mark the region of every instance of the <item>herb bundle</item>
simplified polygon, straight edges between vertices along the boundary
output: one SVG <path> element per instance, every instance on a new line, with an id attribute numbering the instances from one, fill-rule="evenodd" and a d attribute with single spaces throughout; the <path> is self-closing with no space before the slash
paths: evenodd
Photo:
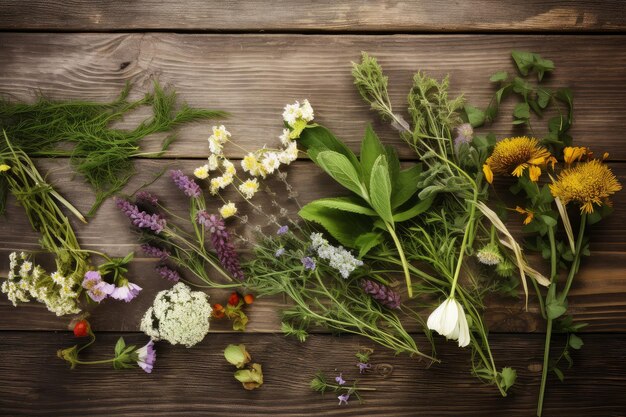
<path id="1" fill-rule="evenodd" d="M 184 104 L 177 110 L 177 100 L 175 92 L 166 92 L 155 82 L 154 91 L 133 102 L 128 99 L 131 87 L 128 83 L 116 100 L 106 103 L 83 101 L 56 101 L 40 96 L 36 102 L 31 104 L 0 100 L 0 125 L 11 139 L 13 146 L 31 157 L 53 158 L 58 157 L 69 157 L 73 167 L 93 188 L 96 193 L 96 201 L 87 215 L 92 216 L 105 199 L 120 190 L 134 173 L 132 157 L 157 157 L 168 148 L 174 139 L 171 135 L 164 140 L 160 152 L 142 153 L 139 146 L 142 139 L 150 134 L 169 131 L 176 126 L 193 121 L 221 117 L 226 114 L 220 111 L 193 108 Z M 143 121 L 132 130 L 116 129 L 110 125 L 142 106 L 151 106 L 153 113 L 152 118 Z M 5 181 L 0 178 L 0 212 L 4 211 L 7 189 Z"/>

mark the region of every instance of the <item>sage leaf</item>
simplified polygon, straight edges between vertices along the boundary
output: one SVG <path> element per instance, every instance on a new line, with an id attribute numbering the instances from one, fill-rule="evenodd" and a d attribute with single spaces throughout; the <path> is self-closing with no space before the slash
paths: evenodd
<path id="1" fill-rule="evenodd" d="M 370 202 L 372 206 L 384 221 L 393 225 L 393 217 L 391 209 L 391 193 L 392 189 L 388 169 L 386 157 L 382 155 L 377 158 L 377 159 L 372 170 L 370 182 L 370 189 L 371 193 L 370 198 Z"/>
<path id="2" fill-rule="evenodd" d="M 355 168 L 346 156 L 338 152 L 332 151 L 322 151 L 317 154 L 317 164 L 341 185 L 358 195 L 368 200 L 367 192 L 360 180 L 359 175 Z"/>

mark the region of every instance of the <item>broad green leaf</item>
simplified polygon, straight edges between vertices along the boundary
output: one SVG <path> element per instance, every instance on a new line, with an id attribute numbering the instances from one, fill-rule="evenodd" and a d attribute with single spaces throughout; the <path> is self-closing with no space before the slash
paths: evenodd
<path id="1" fill-rule="evenodd" d="M 358 237 L 355 242 L 356 247 L 359 249 L 359 259 L 366 255 L 369 251 L 380 244 L 384 241 L 384 237 L 383 233 L 368 232 Z"/>
<path id="2" fill-rule="evenodd" d="M 581 338 L 574 334 L 570 334 L 569 337 L 569 346 L 574 349 L 577 350 L 581 349 L 584 344 L 584 343 Z"/>
<path id="3" fill-rule="evenodd" d="M 561 303 L 555 300 L 552 302 L 547 304 L 546 306 L 546 310 L 548 318 L 553 319 L 553 320 L 563 315 L 567 310 L 567 308 Z"/>
<path id="4" fill-rule="evenodd" d="M 466 114 L 469 122 L 473 127 L 478 127 L 484 124 L 485 120 L 485 115 L 484 111 L 470 105 L 465 105 L 464 108 Z"/>
<path id="5" fill-rule="evenodd" d="M 316 156 L 318 165 L 340 184 L 363 198 L 367 199 L 367 192 L 361 182 L 358 173 L 355 168 L 350 162 L 347 157 L 340 153 L 333 151 L 321 151 Z"/>
<path id="6" fill-rule="evenodd" d="M 391 208 L 391 183 L 389 175 L 386 157 L 382 154 L 376 161 L 373 167 L 370 180 L 370 202 L 372 206 L 378 214 L 385 222 L 393 224 L 393 218 Z"/>
<path id="7" fill-rule="evenodd" d="M 530 116 L 530 111 L 529 106 L 528 104 L 524 102 L 525 103 L 518 103 L 515 107 L 513 113 L 514 116 L 519 119 L 528 119 Z"/>
<path id="8" fill-rule="evenodd" d="M 538 81 L 542 81 L 545 72 L 553 71 L 555 67 L 553 61 L 546 59 L 542 58 L 539 54 L 534 54 L 534 61 L 535 61 L 533 66 L 538 75 Z"/>
<path id="9" fill-rule="evenodd" d="M 529 94 L 533 91 L 533 86 L 520 77 L 515 77 L 513 80 L 512 85 L 513 91 L 516 92 L 521 95 L 525 98 L 527 98 Z"/>
<path id="10" fill-rule="evenodd" d="M 541 220 L 549 227 L 555 227 L 557 224 L 557 220 L 554 218 L 550 216 L 546 215 L 540 215 Z"/>
<path id="11" fill-rule="evenodd" d="M 316 200 L 308 204 L 308 206 L 319 207 L 323 207 L 370 216 L 377 216 L 376 212 L 370 208 L 365 206 L 359 202 L 357 198 L 349 197 L 337 197 L 335 198 L 325 198 Z"/>
<path id="12" fill-rule="evenodd" d="M 120 337 L 117 342 L 114 349 L 116 356 L 120 356 L 122 353 L 126 345 L 124 339 L 121 337 Z"/>
<path id="13" fill-rule="evenodd" d="M 385 154 L 387 161 L 389 176 L 392 186 L 392 192 L 393 194 L 393 189 L 397 181 L 400 170 L 400 163 L 397 152 L 394 146 L 389 145 L 385 145 Z"/>
<path id="14" fill-rule="evenodd" d="M 512 51 L 511 55 L 519 71 L 522 75 L 526 76 L 533 67 L 535 61 L 534 54 L 528 52 L 522 51 Z"/>
<path id="15" fill-rule="evenodd" d="M 330 235 L 342 245 L 349 248 L 356 248 L 355 242 L 358 237 L 363 234 L 371 231 L 373 227 L 373 222 L 371 218 L 367 216 L 324 207 L 308 204 L 299 211 L 299 216 L 305 220 L 319 224 L 327 230 Z"/>
<path id="16" fill-rule="evenodd" d="M 332 132 L 323 126 L 318 125 L 313 127 L 308 127 L 303 130 L 297 143 L 302 146 L 307 151 L 311 148 L 317 148 L 321 150 L 329 150 L 337 152 L 343 155 L 348 159 L 358 172 L 360 172 L 360 164 L 355 154 L 341 141 L 332 134 Z"/>
<path id="17" fill-rule="evenodd" d="M 360 162 L 364 180 L 367 185 L 369 182 L 371 171 L 376 160 L 379 156 L 385 154 L 385 150 L 378 137 L 371 127 L 369 124 L 366 129 L 365 135 L 361 145 Z"/>
<path id="18" fill-rule="evenodd" d="M 399 172 L 396 180 L 393 185 L 391 201 L 391 205 L 394 210 L 410 199 L 418 190 L 418 183 L 420 175 L 422 172 L 422 164 L 417 164 L 409 168 Z"/>
<path id="19" fill-rule="evenodd" d="M 501 372 L 502 381 L 501 386 L 506 390 L 513 386 L 516 380 L 517 374 L 515 370 L 509 367 L 504 367 Z"/>
<path id="20" fill-rule="evenodd" d="M 537 93 L 537 102 L 539 106 L 543 109 L 545 109 L 548 105 L 551 99 L 551 93 L 549 90 L 542 88 L 538 88 Z"/>
<path id="21" fill-rule="evenodd" d="M 402 222 L 411 219 L 420 214 L 424 213 L 431 205 L 434 199 L 434 196 L 420 201 L 408 210 L 399 213 L 393 214 L 393 220 L 396 222 Z"/>
<path id="22" fill-rule="evenodd" d="M 506 71 L 498 71 L 491 76 L 489 80 L 492 82 L 499 82 L 506 81 L 508 77 L 508 72 Z"/>

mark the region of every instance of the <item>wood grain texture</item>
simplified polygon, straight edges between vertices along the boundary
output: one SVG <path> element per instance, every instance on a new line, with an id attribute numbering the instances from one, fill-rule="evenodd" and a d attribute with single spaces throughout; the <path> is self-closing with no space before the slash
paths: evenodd
<path id="1" fill-rule="evenodd" d="M 521 3 L 510 0 L 495 2 L 480 0 L 453 2 L 442 0 L 397 1 L 391 0 L 371 2 L 359 0 L 337 2 L 329 0 L 310 2 L 303 0 L 260 2 L 245 0 L 217 1 L 187 0 L 176 2 L 164 2 L 156 0 L 90 2 L 84 1 L 37 0 L 26 3 L 15 0 L 0 0 L 3 17 L 0 29 L 68 31 L 143 30 L 234 31 L 316 31 L 369 32 L 393 31 L 398 32 L 470 32 L 483 31 L 528 32 L 563 31 L 606 31 L 625 30 L 626 20 L 623 5 L 618 1 L 553 0 L 549 1 L 532 0 Z"/>
<path id="2" fill-rule="evenodd" d="M 622 220 L 626 215 L 626 194 L 620 193 L 615 196 L 615 213 L 603 223 L 597 224 L 592 235 L 593 257 L 585 260 L 570 297 L 570 310 L 578 320 L 591 323 L 585 331 L 597 332 L 608 331 L 626 331 L 626 277 L 623 272 L 626 261 L 626 227 Z M 154 270 L 157 262 L 142 255 L 135 235 L 131 232 L 128 221 L 115 207 L 110 199 L 102 207 L 94 219 L 87 226 L 74 222 L 80 240 L 85 248 L 103 251 L 112 256 L 123 256 L 134 250 L 137 256 L 130 275 L 145 290 L 137 300 L 129 304 L 112 302 L 103 304 L 94 313 L 94 327 L 104 331 L 135 331 L 143 313 L 151 303 L 155 293 L 172 285 L 159 277 Z M 492 296 L 488 304 L 487 319 L 491 330 L 503 332 L 527 332 L 544 331 L 537 304 L 531 303 L 529 312 L 524 311 L 522 301 Z M 8 267 L 8 254 L 15 250 L 37 250 L 39 235 L 31 229 L 25 214 L 19 206 L 11 204 L 6 216 L 0 223 L 0 272 L 5 275 Z M 0 295 L 0 329 L 10 330 L 31 329 L 51 330 L 62 329 L 67 325 L 67 318 L 57 318 L 38 303 L 26 304 L 16 309 L 4 297 Z M 300 193 L 301 204 L 323 196 L 342 195 L 342 190 L 328 180 L 327 176 L 310 162 L 295 162 L 288 170 L 288 180 Z M 77 178 L 73 178 L 66 159 L 37 161 L 39 165 L 62 194 L 84 212 L 91 206 L 90 189 Z M 285 305 L 281 296 L 266 300 L 261 300 L 252 307 L 249 331 L 256 332 L 274 332 L 280 329 L 280 311 Z M 190 174 L 198 161 L 138 160 L 137 165 L 138 173 L 128 186 L 129 193 L 152 179 L 154 174 L 169 166 L 183 169 Z M 172 211 L 174 215 L 187 216 L 187 200 L 166 175 L 160 178 L 150 187 Z M 288 208 L 291 216 L 296 216 L 297 207 L 285 197 L 282 184 L 276 181 L 268 182 L 280 205 Z M 234 232 L 250 238 L 252 228 L 233 221 Z M 614 168 L 622 183 L 626 183 L 626 165 L 614 163 Z M 224 302 L 228 292 L 211 291 L 214 302 Z M 255 201 L 264 207 L 273 207 L 268 197 Z M 254 217 L 250 214 L 251 223 L 266 224 L 266 218 Z M 214 209 L 222 203 L 211 198 L 208 206 Z M 216 325 L 220 331 L 228 331 L 227 322 Z M 511 229 L 519 232 L 519 226 L 512 218 Z M 414 323 L 407 321 L 408 328 L 418 330 Z M 239 203 L 242 212 L 246 211 L 244 203 Z M 542 260 L 534 258 L 535 263 L 542 264 Z M 269 226 L 267 233 L 273 232 Z"/>
<path id="3" fill-rule="evenodd" d="M 77 343 L 69 332 L 50 334 L 23 332 L 1 332 L 0 348 L 0 416 L 114 415 L 135 416 L 191 416 L 246 415 L 299 416 L 317 414 L 327 416 L 469 416 L 488 415 L 533 416 L 540 376 L 543 339 L 538 335 L 497 335 L 492 338 L 492 349 L 498 367 L 511 366 L 518 371 L 518 381 L 508 398 L 501 398 L 495 387 L 483 385 L 469 374 L 470 361 L 468 351 L 461 350 L 452 343 L 441 343 L 438 354 L 443 363 L 427 367 L 425 363 L 377 349 L 371 359 L 377 371 L 360 376 L 355 366 L 354 354 L 361 346 L 374 347 L 357 337 L 314 336 L 305 344 L 276 335 L 233 335 L 209 334 L 203 343 L 190 349 L 158 343 L 157 360 L 153 373 L 149 375 L 138 369 L 114 371 L 105 367 L 84 367 L 73 370 L 55 356 L 56 350 Z M 625 334 L 586 336 L 584 349 L 573 354 L 575 366 L 566 372 L 565 384 L 551 377 L 545 403 L 545 416 L 624 416 L 626 380 L 623 370 Z M 263 387 L 253 392 L 244 391 L 232 376 L 235 368 L 224 361 L 222 351 L 230 343 L 245 343 L 255 362 L 262 363 L 265 383 Z M 349 383 L 358 377 L 361 386 L 377 389 L 373 392 L 363 392 L 365 403 L 360 405 L 353 398 L 348 406 L 337 407 L 336 395 L 329 393 L 323 396 L 310 390 L 308 383 L 319 369 L 332 378 L 340 372 Z M 94 360 L 108 357 L 119 334 L 101 334 L 86 358 Z M 134 334 L 123 334 L 128 343 L 144 344 L 146 336 Z M 386 378 L 381 375 L 381 369 L 393 370 Z M 557 336 L 555 347 L 564 342 Z M 416 336 L 419 342 L 424 343 L 424 337 Z"/>
<path id="4" fill-rule="evenodd" d="M 330 128 L 354 149 L 360 141 L 366 125 L 376 119 L 374 126 L 386 143 L 398 145 L 402 158 L 412 158 L 412 152 L 400 143 L 397 133 L 390 127 L 381 123 L 362 101 L 352 84 L 349 62 L 359 60 L 361 51 L 368 51 L 378 58 L 390 79 L 390 96 L 397 112 L 403 109 L 413 73 L 420 69 L 439 78 L 450 73 L 453 92 L 465 91 L 467 100 L 477 106 L 486 106 L 495 89 L 487 79 L 495 71 L 505 69 L 513 70 L 509 52 L 513 49 L 531 50 L 553 60 L 558 67 L 546 86 L 571 86 L 575 95 L 576 119 L 572 134 L 579 145 L 593 145 L 597 152 L 609 152 L 613 160 L 626 160 L 626 149 L 623 145 L 623 98 L 626 94 L 626 44 L 624 36 L 575 36 L 427 35 L 366 36 L 310 35 L 195 35 L 160 33 L 121 34 L 44 34 L 2 33 L 0 40 L 0 91 L 20 99 L 32 99 L 37 90 L 57 99 L 81 98 L 101 101 L 113 99 L 128 80 L 137 86 L 136 97 L 157 78 L 165 85 L 175 86 L 181 97 L 192 105 L 231 111 L 232 116 L 226 123 L 235 140 L 245 148 L 256 148 L 265 143 L 276 143 L 282 128 L 281 114 L 284 104 L 308 97 L 316 111 L 316 120 Z M 208 135 L 209 123 L 183 128 L 170 156 L 202 158 L 207 152 L 199 146 Z M 504 108 L 500 122 L 489 129 L 501 137 L 521 132 L 511 129 L 510 103 Z M 230 156 L 242 156 L 242 150 L 231 147 L 226 149 Z M 545 129 L 536 122 L 537 135 L 541 136 Z M 129 117 L 129 123 L 141 119 Z"/>

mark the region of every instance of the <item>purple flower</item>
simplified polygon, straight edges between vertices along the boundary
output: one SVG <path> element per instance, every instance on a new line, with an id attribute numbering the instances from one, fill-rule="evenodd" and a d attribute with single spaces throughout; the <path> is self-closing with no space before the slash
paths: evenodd
<path id="1" fill-rule="evenodd" d="M 286 225 L 284 225 L 280 227 L 277 232 L 277 235 L 282 235 L 286 234 L 289 230 L 289 227 Z"/>
<path id="2" fill-rule="evenodd" d="M 82 287 L 88 290 L 90 290 L 93 288 L 102 281 L 101 274 L 97 271 L 90 270 L 92 271 L 86 271 L 84 278 L 82 282 Z"/>
<path id="3" fill-rule="evenodd" d="M 244 280 L 244 274 L 240 265 L 238 255 L 233 244 L 231 243 L 229 234 L 226 230 L 224 220 L 219 216 L 209 214 L 203 210 L 198 212 L 196 221 L 202 225 L 210 232 L 212 245 L 222 266 L 235 278 L 240 280 Z"/>
<path id="4" fill-rule="evenodd" d="M 367 369 L 371 369 L 371 364 L 367 363 L 359 362 L 355 365 L 359 368 L 359 371 L 362 375 Z"/>
<path id="5" fill-rule="evenodd" d="M 278 257 L 282 256 L 285 252 L 285 249 L 281 247 L 282 248 L 277 249 L 274 255 L 274 256 L 278 258 Z"/>
<path id="6" fill-rule="evenodd" d="M 360 282 L 365 293 L 370 295 L 377 301 L 382 305 L 388 308 L 393 309 L 399 309 L 401 302 L 400 295 L 394 291 L 390 289 L 384 285 L 371 280 L 364 280 Z"/>
<path id="7" fill-rule="evenodd" d="M 139 228 L 148 229 L 158 234 L 166 227 L 166 220 L 156 214 L 149 214 L 144 211 L 140 211 L 138 207 L 126 200 L 117 197 L 115 200 L 116 205 L 131 221 L 133 225 Z"/>
<path id="8" fill-rule="evenodd" d="M 455 146 L 456 147 L 460 146 L 463 143 L 468 143 L 472 141 L 473 135 L 473 129 L 470 123 L 466 123 L 460 125 L 456 127 L 456 136 L 454 140 Z"/>
<path id="9" fill-rule="evenodd" d="M 169 258 L 170 254 L 170 252 L 164 249 L 160 248 L 147 244 L 142 244 L 141 247 L 142 251 L 147 255 L 153 257 L 162 259 L 161 260 L 161 261 L 165 261 Z"/>
<path id="10" fill-rule="evenodd" d="M 188 177 L 180 170 L 171 170 L 170 175 L 176 185 L 189 197 L 199 197 L 201 193 L 200 186 L 192 179 Z"/>
<path id="11" fill-rule="evenodd" d="M 95 285 L 89 290 L 87 292 L 88 296 L 95 302 L 99 303 L 113 293 L 114 289 L 115 289 L 114 285 L 101 281 Z"/>
<path id="12" fill-rule="evenodd" d="M 151 373 L 156 359 L 156 352 L 154 348 L 154 343 L 151 339 L 146 345 L 136 350 L 137 358 L 137 364 L 147 373 Z"/>
<path id="13" fill-rule="evenodd" d="M 176 271 L 164 265 L 161 265 L 156 267 L 157 272 L 164 278 L 170 281 L 174 282 L 178 282 L 181 278 L 180 274 Z"/>
<path id="14" fill-rule="evenodd" d="M 342 377 L 342 373 L 339 374 L 339 375 L 335 377 L 335 381 L 340 385 L 345 385 L 346 383 L 346 382 Z"/>
<path id="15" fill-rule="evenodd" d="M 307 256 L 307 257 L 302 258 L 301 261 L 305 269 L 312 270 L 314 270 L 316 266 L 316 264 L 314 260 L 310 257 Z"/>
<path id="16" fill-rule="evenodd" d="M 135 194 L 135 199 L 138 203 L 142 203 L 149 204 L 153 206 L 157 206 L 158 202 L 158 198 L 153 194 L 149 192 L 145 191 L 141 191 Z"/>
<path id="17" fill-rule="evenodd" d="M 118 300 L 122 300 L 126 302 L 129 302 L 137 296 L 141 292 L 142 288 L 135 284 L 127 281 L 126 283 L 121 286 L 114 288 L 113 292 L 111 293 L 111 297 Z"/>
<path id="18" fill-rule="evenodd" d="M 339 404 L 337 405 L 341 405 L 343 404 L 348 405 L 348 401 L 350 397 L 350 394 L 346 393 L 344 394 L 342 394 L 337 397 L 339 400 Z"/>

